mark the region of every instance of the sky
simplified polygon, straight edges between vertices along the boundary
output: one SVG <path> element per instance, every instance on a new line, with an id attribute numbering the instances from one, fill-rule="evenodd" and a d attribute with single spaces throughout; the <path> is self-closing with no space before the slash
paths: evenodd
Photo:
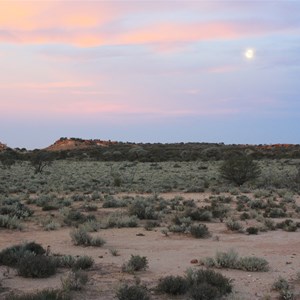
<path id="1" fill-rule="evenodd" d="M 0 0 L 0 142 L 10 146 L 30 149 L 46 147 L 61 137 L 137 142 L 223 142 L 227 144 L 245 144 L 300 143 L 300 1 L 211 1 L 166 0 L 112 1 L 12 1 Z"/>

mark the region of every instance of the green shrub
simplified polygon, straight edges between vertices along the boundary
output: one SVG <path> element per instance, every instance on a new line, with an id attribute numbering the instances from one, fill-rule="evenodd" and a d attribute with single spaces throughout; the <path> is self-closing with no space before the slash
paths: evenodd
<path id="1" fill-rule="evenodd" d="M 56 265 L 54 260 L 50 257 L 45 256 L 41 255 L 36 255 L 32 253 L 28 253 L 22 257 L 19 261 L 17 266 L 18 272 L 19 275 L 24 277 L 41 278 L 46 278 L 51 276 L 55 274 L 56 272 Z"/>
<path id="2" fill-rule="evenodd" d="M 129 214 L 132 215 L 136 216 L 140 219 L 158 219 L 158 214 L 155 210 L 154 205 L 150 202 L 154 201 L 151 199 L 137 198 L 130 204 L 128 210 L 129 210 Z"/>
<path id="3" fill-rule="evenodd" d="M 271 219 L 265 219 L 264 221 L 264 225 L 270 230 L 275 230 L 276 228 L 275 222 Z"/>
<path id="4" fill-rule="evenodd" d="M 104 239 L 98 236 L 99 237 L 92 237 L 90 245 L 95 247 L 99 247 L 103 246 L 106 242 Z"/>
<path id="5" fill-rule="evenodd" d="M 92 237 L 86 230 L 82 228 L 78 228 L 71 231 L 70 234 L 72 241 L 74 245 L 80 245 L 89 246 L 91 245 Z"/>
<path id="6" fill-rule="evenodd" d="M 123 284 L 117 291 L 116 296 L 118 300 L 148 300 L 151 298 L 150 297 L 147 290 L 144 286 L 137 284 L 129 286 L 128 284 Z"/>
<path id="7" fill-rule="evenodd" d="M 192 225 L 190 229 L 191 235 L 196 238 L 206 238 L 210 236 L 210 233 L 206 225 L 204 224 L 200 224 L 196 225 Z"/>
<path id="8" fill-rule="evenodd" d="M 229 230 L 234 231 L 242 232 L 241 231 L 243 230 L 243 226 L 238 221 L 232 220 L 231 219 L 226 222 L 226 226 Z"/>
<path id="9" fill-rule="evenodd" d="M 160 292 L 169 294 L 174 295 L 181 295 L 186 293 L 188 289 L 188 283 L 186 279 L 180 276 L 174 276 L 170 275 L 160 279 L 156 289 Z"/>
<path id="10" fill-rule="evenodd" d="M 227 294 L 231 293 L 232 287 L 231 280 L 227 278 L 221 274 L 216 272 L 212 270 L 195 270 L 189 269 L 187 272 L 187 280 L 189 284 L 189 292 L 191 297 L 196 300 L 199 299 L 205 299 L 209 300 L 218 299 Z"/>
<path id="11" fill-rule="evenodd" d="M 249 235 L 256 235 L 258 232 L 259 231 L 257 227 L 248 227 L 246 230 Z"/>
<path id="12" fill-rule="evenodd" d="M 34 242 L 29 242 L 27 243 L 14 245 L 5 249 L 0 252 L 0 264 L 6 265 L 7 266 L 16 267 L 18 264 L 21 258 L 22 258 L 27 254 L 41 255 L 45 253 L 46 252 L 44 248 L 40 245 Z"/>
<path id="13" fill-rule="evenodd" d="M 12 216 L 12 217 L 8 215 L 0 215 L 0 228 L 15 229 L 22 230 L 23 228 L 23 226 L 20 221 L 16 216 Z"/>
<path id="14" fill-rule="evenodd" d="M 204 208 L 198 208 L 194 209 L 187 209 L 185 213 L 185 216 L 190 218 L 195 221 L 211 221 L 212 217 L 212 212 Z"/>
<path id="15" fill-rule="evenodd" d="M 76 259 L 72 267 L 73 270 L 80 270 L 78 269 L 84 270 L 90 268 L 94 263 L 94 259 L 92 257 L 86 256 L 81 256 Z"/>
<path id="16" fill-rule="evenodd" d="M 101 223 L 101 228 L 111 228 L 115 227 L 120 228 L 127 227 L 131 228 L 133 227 L 137 227 L 138 223 L 138 218 L 135 216 L 129 216 L 121 212 L 115 212 L 111 214 Z"/>
<path id="17" fill-rule="evenodd" d="M 68 273 L 66 277 L 61 279 L 62 286 L 63 290 L 69 291 L 76 290 L 74 291 L 82 290 L 85 285 L 86 285 L 88 281 L 88 277 L 87 273 L 80 270 L 75 270 L 77 271 L 72 271 Z"/>
<path id="18" fill-rule="evenodd" d="M 269 264 L 265 259 L 256 257 L 243 257 L 239 258 L 237 252 L 231 249 L 227 252 L 217 252 L 215 258 L 211 258 L 209 257 L 202 260 L 202 264 L 208 267 L 229 268 L 233 269 L 237 269 L 254 272 L 262 271 L 264 272 L 269 270 Z"/>
<path id="19" fill-rule="evenodd" d="M 219 299 L 221 298 L 221 294 L 218 290 L 218 288 L 206 282 L 205 282 L 192 286 L 190 289 L 189 294 L 192 300 L 210 300 Z"/>
<path id="20" fill-rule="evenodd" d="M 279 228 L 285 230 L 283 231 L 293 232 L 297 231 L 297 223 L 290 219 L 287 219 L 283 221 L 276 224 L 276 228 Z"/>
<path id="21" fill-rule="evenodd" d="M 5 300 L 71 300 L 70 294 L 66 292 L 58 289 L 46 289 L 41 291 L 30 293 L 20 295 L 16 295 L 12 293 L 5 297 Z"/>
<path id="22" fill-rule="evenodd" d="M 65 224 L 70 225 L 68 226 L 75 225 L 76 225 L 84 223 L 86 220 L 87 222 L 87 217 L 83 214 L 80 212 L 76 210 L 70 210 L 67 215 L 64 219 Z"/>
<path id="23" fill-rule="evenodd" d="M 256 179 L 260 174 L 261 173 L 260 168 L 257 163 L 254 162 L 252 158 L 248 156 L 241 155 L 239 156 L 234 156 L 223 162 L 221 166 L 220 167 L 220 173 L 223 178 L 236 184 L 240 186 L 241 185 L 250 180 Z"/>
<path id="24" fill-rule="evenodd" d="M 216 262 L 216 266 L 222 268 L 236 268 L 238 260 L 238 254 L 235 250 L 231 249 L 227 252 L 218 252 L 217 251 L 215 260 Z"/>
<path id="25" fill-rule="evenodd" d="M 267 261 L 265 259 L 257 257 L 243 257 L 239 259 L 238 264 L 238 268 L 242 270 L 254 272 L 260 272 L 258 271 L 265 272 L 269 270 L 269 265 Z"/>
<path id="26" fill-rule="evenodd" d="M 70 233 L 71 238 L 74 245 L 93 246 L 100 247 L 104 245 L 105 244 L 105 240 L 104 240 L 100 237 L 92 237 L 84 228 L 80 227 L 80 228 L 72 230 Z"/>
<path id="27" fill-rule="evenodd" d="M 148 261 L 146 257 L 144 255 L 143 257 L 138 255 L 131 255 L 131 257 L 129 261 L 122 266 L 122 271 L 125 272 L 131 273 L 136 271 L 145 270 L 148 268 Z"/>
<path id="28" fill-rule="evenodd" d="M 279 300 L 291 300 L 295 299 L 294 296 L 294 294 L 288 282 L 284 278 L 280 277 L 275 281 L 273 285 L 273 289 L 279 292 L 280 294 Z"/>

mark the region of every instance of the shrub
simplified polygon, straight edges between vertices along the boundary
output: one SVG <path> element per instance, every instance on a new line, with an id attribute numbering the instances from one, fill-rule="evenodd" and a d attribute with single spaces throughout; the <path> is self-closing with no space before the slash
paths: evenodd
<path id="1" fill-rule="evenodd" d="M 92 237 L 87 231 L 87 230 L 81 227 L 80 228 L 72 230 L 70 233 L 70 235 L 74 245 L 93 246 L 100 247 L 104 245 L 105 244 L 105 240 L 100 237 Z"/>
<path id="2" fill-rule="evenodd" d="M 117 291 L 116 296 L 118 300 L 149 300 L 150 298 L 147 290 L 144 286 L 137 284 L 129 286 L 128 284 L 123 284 Z"/>
<path id="3" fill-rule="evenodd" d="M 146 257 L 144 255 L 144 257 L 137 255 L 131 255 L 131 257 L 129 261 L 125 264 L 122 267 L 123 272 L 128 272 L 130 273 L 135 271 L 146 270 L 148 267 L 148 261 Z"/>
<path id="4" fill-rule="evenodd" d="M 269 265 L 267 261 L 265 259 L 257 257 L 242 257 L 241 259 L 240 257 L 238 264 L 238 268 L 242 270 L 254 272 L 259 271 L 265 272 L 269 270 Z"/>
<path id="5" fill-rule="evenodd" d="M 209 230 L 205 224 L 197 224 L 199 225 L 195 225 L 191 226 L 190 231 L 192 236 L 196 238 L 206 238 L 210 236 Z"/>
<path id="6" fill-rule="evenodd" d="M 191 298 L 192 299 L 197 300 L 201 299 L 202 300 L 210 300 L 219 299 L 221 296 L 220 291 L 219 293 L 218 288 L 206 282 L 205 282 L 192 286 L 189 293 Z"/>
<path id="7" fill-rule="evenodd" d="M 6 296 L 5 300 L 70 300 L 71 298 L 69 294 L 64 291 L 57 289 L 46 289 L 41 291 L 30 293 L 20 295 L 10 294 Z"/>
<path id="8" fill-rule="evenodd" d="M 256 257 L 243 257 L 239 258 L 237 252 L 231 249 L 227 252 L 217 252 L 215 259 L 210 257 L 206 258 L 201 263 L 207 267 L 213 267 L 226 268 L 237 269 L 254 272 L 258 271 L 262 271 L 264 272 L 269 270 L 269 264 L 265 259 Z"/>
<path id="9" fill-rule="evenodd" d="M 292 290 L 291 291 L 291 287 L 288 282 L 284 278 L 280 277 L 275 281 L 273 285 L 273 289 L 279 291 L 280 295 L 279 299 L 282 300 L 293 300 L 294 298 L 294 294 Z"/>
<path id="10" fill-rule="evenodd" d="M 90 245 L 95 247 L 99 247 L 103 246 L 106 242 L 104 239 L 98 236 L 99 237 L 92 237 L 90 244 Z"/>
<path id="11" fill-rule="evenodd" d="M 63 289 L 67 291 L 76 290 L 80 290 L 85 286 L 88 281 L 88 275 L 84 272 L 80 270 L 76 270 L 78 271 L 73 271 L 69 272 L 65 278 L 61 279 Z"/>
<path id="12" fill-rule="evenodd" d="M 154 206 L 153 205 L 150 201 L 152 201 L 152 198 L 151 200 L 142 198 L 137 198 L 130 204 L 129 209 L 129 214 L 137 216 L 140 219 L 158 219 L 158 214 L 155 210 Z"/>
<path id="13" fill-rule="evenodd" d="M 90 268 L 94 263 L 94 261 L 92 257 L 86 256 L 81 256 L 76 259 L 72 267 L 74 271 L 75 270 L 80 270 L 78 269 L 84 270 Z"/>
<path id="14" fill-rule="evenodd" d="M 22 257 L 18 263 L 18 273 L 19 275 L 24 277 L 41 278 L 46 278 L 51 276 L 55 274 L 56 272 L 56 265 L 54 260 L 50 257 L 45 256 L 41 255 L 35 255 L 31 253 L 28 253 Z"/>
<path id="15" fill-rule="evenodd" d="M 236 268 L 238 260 L 238 253 L 232 249 L 231 249 L 227 252 L 217 252 L 215 260 L 216 260 L 216 266 L 222 268 Z"/>
<path id="16" fill-rule="evenodd" d="M 28 242 L 30 243 L 19 244 L 9 247 L 5 249 L 0 252 L 0 264 L 7 265 L 7 266 L 16 267 L 18 264 L 20 259 L 29 253 L 36 255 L 40 255 L 45 253 L 45 249 L 40 245 L 35 243 L 36 242 Z"/>
<path id="17" fill-rule="evenodd" d="M 65 224 L 70 225 L 75 225 L 84 223 L 87 219 L 87 217 L 83 214 L 80 212 L 76 210 L 70 210 L 67 215 L 64 219 Z"/>
<path id="18" fill-rule="evenodd" d="M 23 226 L 18 218 L 15 216 L 12 217 L 8 215 L 0 215 L 0 227 L 6 228 L 9 229 L 17 229 L 22 230 L 23 228 Z"/>
<path id="19" fill-rule="evenodd" d="M 276 224 L 276 228 L 279 228 L 285 230 L 283 231 L 294 232 L 297 230 L 297 223 L 290 219 L 287 219 L 283 221 Z"/>
<path id="20" fill-rule="evenodd" d="M 77 229 L 75 229 L 70 232 L 70 234 L 72 241 L 74 245 L 80 245 L 89 246 L 91 245 L 92 237 L 85 229 L 81 228 Z"/>
<path id="21" fill-rule="evenodd" d="M 189 269 L 187 272 L 187 280 L 189 284 L 189 292 L 192 298 L 196 300 L 199 299 L 208 299 L 206 300 L 214 299 L 218 299 L 227 294 L 232 292 L 232 288 L 231 281 L 223 275 L 212 270 L 195 270 Z"/>
<path id="22" fill-rule="evenodd" d="M 256 235 L 258 232 L 259 231 L 257 227 L 248 227 L 246 230 L 249 235 L 251 234 Z"/>
<path id="23" fill-rule="evenodd" d="M 158 291 L 161 292 L 173 295 L 181 295 L 186 293 L 188 289 L 188 283 L 186 279 L 180 276 L 166 276 L 168 277 L 161 278 L 159 281 L 157 288 Z"/>
<path id="24" fill-rule="evenodd" d="M 243 230 L 243 226 L 237 221 L 231 219 L 226 222 L 226 226 L 229 230 L 234 231 L 239 231 L 239 232 Z"/>
<path id="25" fill-rule="evenodd" d="M 223 178 L 236 184 L 240 186 L 241 185 L 246 182 L 250 180 L 255 179 L 260 175 L 260 169 L 257 163 L 254 162 L 250 157 L 240 155 L 242 156 L 234 156 L 223 162 L 220 168 L 220 173 Z"/>
<path id="26" fill-rule="evenodd" d="M 119 228 L 128 227 L 137 227 L 138 223 L 138 218 L 135 216 L 129 216 L 124 214 L 124 213 L 119 212 L 115 212 L 111 214 L 101 223 L 101 228 L 111 228 L 115 227 Z"/>
<path id="27" fill-rule="evenodd" d="M 117 249 L 113 248 L 110 248 L 109 251 L 110 252 L 112 256 L 119 256 L 120 255 Z"/>
<path id="28" fill-rule="evenodd" d="M 190 218 L 195 221 L 211 221 L 212 217 L 212 213 L 208 210 L 203 208 L 197 208 L 195 209 L 187 209 L 185 213 L 185 216 Z"/>

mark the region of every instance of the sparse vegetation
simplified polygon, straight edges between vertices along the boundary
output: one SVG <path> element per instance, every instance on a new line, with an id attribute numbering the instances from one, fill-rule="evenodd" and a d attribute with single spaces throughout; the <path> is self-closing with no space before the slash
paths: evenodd
<path id="1" fill-rule="evenodd" d="M 208 267 L 227 268 L 234 269 L 238 269 L 246 271 L 255 272 L 265 272 L 269 270 L 269 264 L 264 258 L 254 257 L 256 256 L 248 257 L 239 257 L 238 253 L 235 250 L 231 249 L 227 252 L 217 252 L 215 258 L 208 257 L 202 260 L 202 264 Z"/>
<path id="2" fill-rule="evenodd" d="M 74 244 L 74 245 L 91 246 L 100 247 L 104 245 L 105 244 L 105 240 L 100 237 L 92 237 L 84 228 L 80 227 L 80 228 L 72 230 L 70 233 L 71 238 Z"/>
<path id="3" fill-rule="evenodd" d="M 137 284 L 133 285 L 123 284 L 117 291 L 116 296 L 118 300 L 150 300 L 150 297 L 148 292 L 144 285 Z"/>
<path id="4" fill-rule="evenodd" d="M 135 255 L 131 255 L 131 257 L 127 263 L 123 264 L 122 268 L 123 272 L 126 272 L 131 273 L 137 271 L 145 270 L 149 267 L 147 258 L 145 256 Z"/>
<path id="5" fill-rule="evenodd" d="M 233 240 L 233 247 L 239 247 L 245 240 L 255 247 L 257 240 L 273 237 L 296 237 L 300 227 L 299 186 L 297 182 L 299 159 L 282 159 L 275 156 L 269 159 L 262 159 L 263 154 L 249 151 L 248 156 L 256 159 L 255 164 L 259 165 L 260 175 L 245 181 L 242 186 L 231 180 L 220 177 L 220 167 L 233 151 L 221 145 L 208 151 L 203 151 L 206 146 L 188 146 L 175 160 L 180 145 L 169 148 L 159 145 L 129 152 L 128 144 L 118 152 L 107 147 L 84 152 L 53 153 L 60 158 L 36 174 L 29 160 L 31 154 L 23 161 L 16 158 L 13 165 L 1 168 L 0 185 L 0 230 L 4 235 L 13 234 L 26 237 L 34 227 L 37 238 L 47 245 L 51 243 L 51 251 L 46 253 L 41 245 L 33 243 L 15 245 L 0 251 L 0 264 L 7 277 L 1 280 L 4 300 L 7 294 L 6 279 L 18 273 L 28 279 L 51 276 L 58 269 L 65 290 L 49 291 L 58 299 L 67 299 L 75 293 L 78 298 L 87 296 L 89 290 L 80 284 L 80 274 L 87 278 L 88 273 L 104 268 L 109 260 L 118 271 L 122 268 L 124 272 L 134 273 L 148 268 L 148 259 L 154 267 L 141 275 L 149 277 L 157 276 L 158 261 L 142 252 L 144 248 L 136 245 L 137 241 L 154 243 L 153 251 L 159 251 L 160 244 L 167 249 L 177 249 L 180 240 L 185 243 L 183 249 L 190 249 L 199 244 L 199 257 L 211 249 L 223 250 L 225 241 Z M 157 289 L 153 290 L 154 282 L 150 285 L 152 293 L 166 293 L 170 295 L 160 297 L 182 297 L 190 299 L 220 299 L 229 293 L 229 288 L 220 291 L 218 286 L 226 286 L 226 282 L 215 285 L 206 280 L 192 281 L 189 276 L 175 276 L 177 267 L 175 258 L 169 268 L 175 272 L 157 282 Z M 200 260 L 208 268 L 228 268 L 250 272 L 265 271 L 275 272 L 275 268 L 269 268 L 269 254 L 264 258 L 254 257 L 239 257 L 236 251 L 219 252 L 213 257 Z M 72 244 L 86 246 L 103 246 L 103 238 L 96 238 L 97 232 L 110 228 L 115 228 L 105 231 L 108 247 L 103 249 L 73 247 L 72 255 L 65 254 L 71 243 L 64 250 L 61 241 L 54 246 L 53 234 L 60 236 L 64 231 L 71 232 Z M 123 299 L 150 297 L 150 293 L 143 285 L 127 283 L 119 296 Z M 278 290 L 281 299 L 292 299 L 294 291 L 291 280 L 288 289 Z M 122 266 L 126 253 L 122 247 L 141 252 Z M 128 233 L 128 244 L 120 245 L 115 236 Z M 41 291 L 30 294 L 27 299 L 44 299 Z M 295 269 L 295 258 L 292 254 L 285 263 Z M 185 262 L 198 265 L 198 257 L 192 257 Z M 26 295 L 9 294 L 12 299 L 23 299 Z M 43 230 L 48 230 L 44 234 L 50 236 L 49 241 L 41 239 Z M 133 274 L 123 274 L 124 281 L 131 280 Z M 191 237 L 205 238 L 213 236 L 213 238 L 200 242 Z M 252 236 L 239 235 L 233 238 L 233 232 L 247 233 Z M 97 286 L 97 278 L 93 274 L 92 289 Z M 51 253 L 58 248 L 64 255 Z M 100 291 L 99 298 L 104 297 L 105 291 Z M 94 257 L 82 256 L 82 251 Z M 22 233 L 11 231 L 25 229 Z M 160 263 L 170 263 L 168 258 Z M 128 156 L 130 161 L 122 161 Z M 110 153 L 101 155 L 104 150 Z M 166 153 L 160 149 L 169 149 Z"/>

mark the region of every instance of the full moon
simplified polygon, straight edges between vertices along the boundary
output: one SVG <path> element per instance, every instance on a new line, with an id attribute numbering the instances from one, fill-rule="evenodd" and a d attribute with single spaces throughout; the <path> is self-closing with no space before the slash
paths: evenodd
<path id="1" fill-rule="evenodd" d="M 244 54 L 247 59 L 253 59 L 254 57 L 254 50 L 252 49 L 247 49 Z"/>

